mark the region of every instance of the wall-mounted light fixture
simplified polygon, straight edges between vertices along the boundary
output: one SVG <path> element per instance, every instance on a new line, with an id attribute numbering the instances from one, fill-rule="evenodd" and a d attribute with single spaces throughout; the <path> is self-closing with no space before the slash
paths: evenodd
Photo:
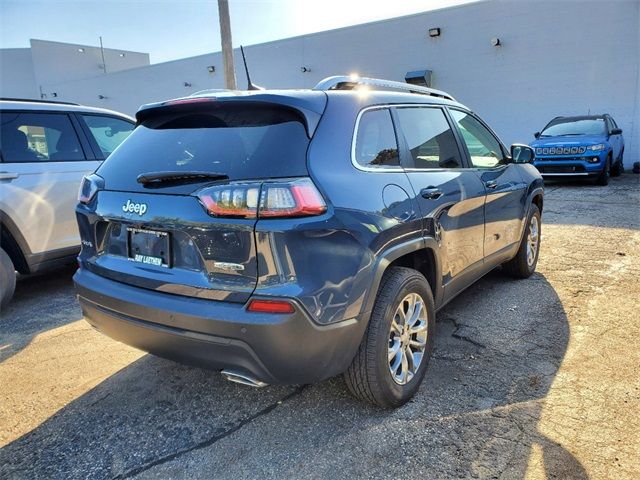
<path id="1" fill-rule="evenodd" d="M 120 53 L 119 56 L 120 58 L 124 58 L 126 56 L 125 53 Z"/>
<path id="2" fill-rule="evenodd" d="M 304 66 L 300 67 L 300 69 L 301 73 L 307 73 L 311 71 L 311 68 L 309 67 Z"/>
<path id="3" fill-rule="evenodd" d="M 183 82 L 184 87 L 191 87 L 192 85 L 191 83 L 184 81 L 186 82 Z"/>
<path id="4" fill-rule="evenodd" d="M 501 42 L 499 38 L 497 37 L 493 37 L 491 40 L 491 45 L 495 47 L 501 46 Z"/>
<path id="5" fill-rule="evenodd" d="M 210 73 L 214 73 L 215 71 L 215 66 L 211 65 L 209 66 L 207 66 L 207 71 Z"/>
<path id="6" fill-rule="evenodd" d="M 98 98 L 102 100 L 107 99 L 107 97 L 103 95 L 99 94 L 98 97 Z"/>
<path id="7" fill-rule="evenodd" d="M 51 95 L 53 97 L 58 97 L 58 96 L 57 92 L 52 92 Z"/>
<path id="8" fill-rule="evenodd" d="M 430 28 L 428 31 L 429 37 L 436 37 L 440 36 L 441 32 L 441 29 L 438 27 L 433 27 L 435 28 Z"/>
<path id="9" fill-rule="evenodd" d="M 85 49 L 83 48 L 78 48 L 78 52 L 80 53 L 84 53 L 85 51 Z"/>

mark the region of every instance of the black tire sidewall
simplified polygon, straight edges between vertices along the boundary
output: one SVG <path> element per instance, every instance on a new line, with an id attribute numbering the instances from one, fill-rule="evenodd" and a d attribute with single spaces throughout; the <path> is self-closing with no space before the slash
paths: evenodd
<path id="1" fill-rule="evenodd" d="M 375 344 L 376 371 L 382 393 L 387 400 L 390 406 L 398 406 L 403 404 L 416 393 L 426 373 L 433 349 L 435 332 L 435 311 L 432 293 L 428 284 L 422 275 L 417 272 L 412 275 L 408 275 L 394 294 L 393 301 L 385 306 L 383 317 L 379 319 L 382 323 L 377 330 L 378 335 Z M 428 326 L 427 344 L 421 364 L 416 375 L 406 385 L 399 385 L 393 379 L 389 370 L 388 359 L 388 343 L 392 319 L 396 309 L 400 302 L 408 293 L 418 293 L 424 301 L 427 310 Z"/>
<path id="2" fill-rule="evenodd" d="M 608 185 L 609 179 L 611 175 L 611 155 L 609 154 L 605 162 L 605 165 L 602 172 L 598 178 L 598 184 L 602 186 L 604 186 Z"/>
<path id="3" fill-rule="evenodd" d="M 527 223 L 523 245 L 524 249 L 524 262 L 528 271 L 530 275 L 534 273 L 536 269 L 540 251 L 541 241 L 542 225 L 541 218 L 541 214 L 536 204 L 532 204 L 529 216 L 527 218 Z M 529 265 L 527 261 L 527 244 L 531 226 L 531 219 L 535 216 L 537 217 L 538 225 L 538 239 L 536 247 L 535 258 L 533 264 Z"/>
<path id="4" fill-rule="evenodd" d="M 4 308 L 12 298 L 15 288 L 16 279 L 14 266 L 8 254 L 2 249 L 0 249 L 0 309 Z"/>

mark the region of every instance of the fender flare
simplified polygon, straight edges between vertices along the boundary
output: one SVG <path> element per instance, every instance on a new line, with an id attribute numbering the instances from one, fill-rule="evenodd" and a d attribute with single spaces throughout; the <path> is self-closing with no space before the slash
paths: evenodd
<path id="1" fill-rule="evenodd" d="M 372 311 L 382 278 L 384 273 L 391 263 L 405 255 L 422 250 L 431 250 L 433 254 L 435 276 L 435 285 L 430 285 L 434 293 L 434 301 L 437 306 L 442 298 L 441 266 L 438 253 L 439 247 L 438 243 L 433 237 L 419 237 L 394 246 L 387 249 L 378 254 L 376 262 L 373 268 L 373 278 L 368 289 L 361 313 L 363 316 Z"/>

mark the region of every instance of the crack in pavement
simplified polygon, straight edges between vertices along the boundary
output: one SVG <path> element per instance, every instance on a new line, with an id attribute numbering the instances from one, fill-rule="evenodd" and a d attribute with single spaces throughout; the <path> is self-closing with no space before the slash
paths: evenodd
<path id="1" fill-rule="evenodd" d="M 292 392 L 254 414 L 243 420 L 233 427 L 223 431 L 223 432 L 192 446 L 164 456 L 115 476 L 112 480 L 122 480 L 130 478 L 154 467 L 171 461 L 184 454 L 210 446 L 234 433 L 258 418 L 269 413 L 274 410 L 280 405 L 303 392 L 307 385 L 301 385 Z"/>
<path id="2" fill-rule="evenodd" d="M 484 344 L 465 336 L 458 333 L 461 327 L 469 326 L 461 323 L 453 317 L 447 316 L 449 317 L 445 317 L 440 321 L 450 321 L 454 325 L 455 329 L 452 333 L 451 336 L 456 339 L 470 343 L 477 347 L 482 348 L 488 348 Z"/>

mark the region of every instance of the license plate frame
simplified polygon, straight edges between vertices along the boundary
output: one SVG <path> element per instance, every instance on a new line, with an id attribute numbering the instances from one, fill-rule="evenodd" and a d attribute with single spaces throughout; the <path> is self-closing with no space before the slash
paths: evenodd
<path id="1" fill-rule="evenodd" d="M 127 227 L 127 248 L 128 260 L 140 264 L 166 268 L 171 268 L 171 244 L 169 232 L 131 227 Z"/>

